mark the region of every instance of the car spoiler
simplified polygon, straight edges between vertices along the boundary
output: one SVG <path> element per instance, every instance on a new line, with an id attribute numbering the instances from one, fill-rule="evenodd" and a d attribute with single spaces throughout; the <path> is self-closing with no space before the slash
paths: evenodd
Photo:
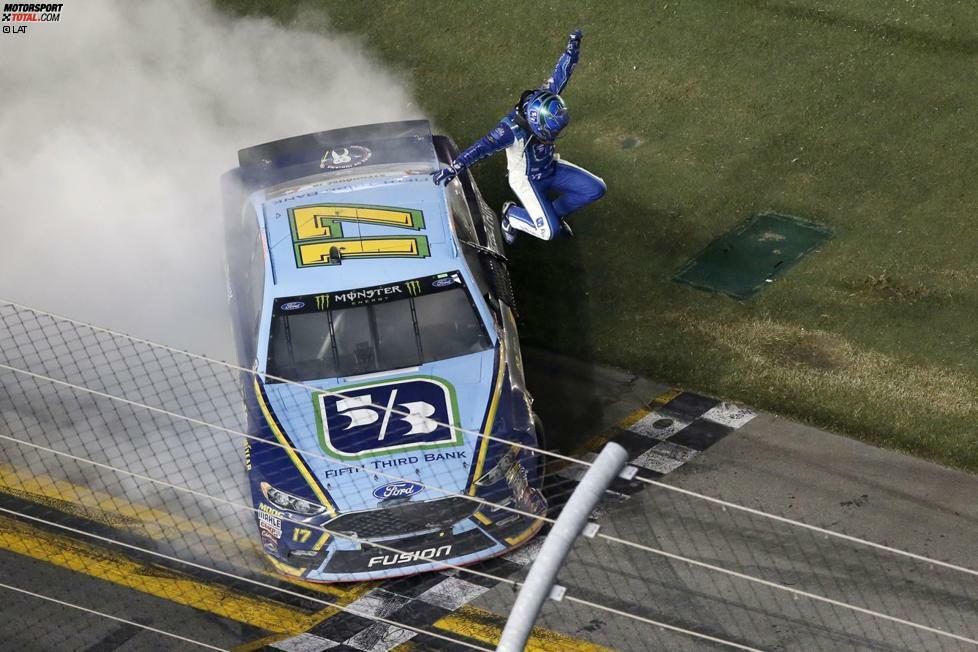
<path id="1" fill-rule="evenodd" d="M 357 126 L 320 132 L 273 141 L 240 150 L 238 154 L 241 178 L 249 188 L 264 187 L 293 179 L 352 168 L 395 163 L 428 162 L 433 168 L 437 166 L 437 157 L 428 120 L 412 120 Z"/>

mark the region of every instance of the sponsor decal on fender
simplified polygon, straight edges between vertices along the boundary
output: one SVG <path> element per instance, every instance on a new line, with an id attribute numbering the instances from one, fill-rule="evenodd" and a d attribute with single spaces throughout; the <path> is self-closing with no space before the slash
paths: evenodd
<path id="1" fill-rule="evenodd" d="M 442 546 L 430 548 L 415 552 L 383 555 L 379 555 L 371 558 L 368 563 L 368 568 L 372 567 L 378 564 L 384 566 L 390 566 L 403 564 L 411 562 L 428 561 L 436 559 L 450 554 L 452 548 L 451 544 Z"/>
<path id="2" fill-rule="evenodd" d="M 283 513 L 270 507 L 263 503 L 260 503 L 258 517 L 260 531 L 276 540 L 280 539 L 282 535 L 282 519 Z"/>

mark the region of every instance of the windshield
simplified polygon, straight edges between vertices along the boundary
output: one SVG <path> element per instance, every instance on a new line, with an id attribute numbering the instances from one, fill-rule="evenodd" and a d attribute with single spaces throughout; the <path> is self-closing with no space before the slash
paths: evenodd
<path id="1" fill-rule="evenodd" d="M 266 368 L 266 374 L 296 381 L 303 381 L 366 374 L 414 366 L 489 349 L 491 343 L 461 276 L 454 272 L 381 286 L 338 292 L 275 299 Z"/>

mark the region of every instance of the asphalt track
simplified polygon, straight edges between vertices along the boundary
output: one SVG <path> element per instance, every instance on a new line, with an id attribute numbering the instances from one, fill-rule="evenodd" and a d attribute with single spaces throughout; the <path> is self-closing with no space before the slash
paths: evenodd
<path id="1" fill-rule="evenodd" d="M 223 647 L 305 649 L 285 642 L 308 630 L 305 641 L 375 641 L 376 649 L 465 649 L 446 644 L 440 635 L 491 648 L 513 597 L 512 588 L 463 575 L 399 584 L 322 587 L 294 584 L 270 573 L 255 553 L 249 517 L 225 508 L 204 510 L 200 504 L 133 480 L 106 482 L 106 474 L 54 476 L 68 467 L 4 442 L 0 481 L 0 507 L 134 544 L 156 542 L 152 549 L 243 574 L 269 588 L 191 568 L 0 512 L 0 581 Z M 558 578 L 568 595 L 759 649 L 800 650 L 875 649 L 889 650 L 976 649 L 971 645 L 664 557 L 672 553 L 971 638 L 978 636 L 978 580 L 973 576 L 878 551 L 644 484 L 632 483 L 607 496 L 598 519 L 602 532 L 655 549 L 658 553 L 600 539 L 582 539 Z M 681 487 L 961 565 L 973 567 L 978 541 L 977 478 L 761 414 L 721 436 L 710 421 L 705 429 L 682 427 L 698 409 L 690 397 L 624 373 L 527 351 L 528 382 L 547 425 L 551 446 L 568 453 L 599 445 L 608 436 L 634 443 L 642 424 L 666 424 L 675 431 L 642 455 L 648 476 Z M 7 650 L 119 650 L 200 649 L 135 627 L 0 589 L 3 593 L 0 639 Z M 547 604 L 531 646 L 535 649 L 711 650 L 728 648 L 566 600 Z M 241 494 L 237 442 L 227 446 L 209 439 L 199 452 L 226 451 L 223 477 L 207 466 L 206 477 L 182 479 L 226 496 Z M 398 642 L 398 628 L 355 629 L 365 625 L 330 604 L 371 606 L 399 623 L 411 616 L 424 632 Z M 503 561 L 489 571 L 518 579 L 526 566 Z M 452 599 L 431 600 L 433 583 L 453 586 Z"/>

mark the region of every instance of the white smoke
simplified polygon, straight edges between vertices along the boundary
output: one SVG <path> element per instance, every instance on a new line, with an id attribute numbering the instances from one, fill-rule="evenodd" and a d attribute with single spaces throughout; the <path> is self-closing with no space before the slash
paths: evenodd
<path id="1" fill-rule="evenodd" d="M 304 15 L 287 28 L 268 20 L 233 18 L 195 0 L 142 0 L 135 2 L 90 1 L 66 4 L 60 22 L 31 25 L 27 35 L 4 35 L 0 47 L 0 297 L 229 360 L 232 350 L 223 274 L 223 242 L 219 188 L 219 175 L 236 164 L 237 149 L 286 136 L 363 123 L 419 117 L 400 79 L 369 58 L 354 39 L 329 33 L 323 15 Z"/>
<path id="2" fill-rule="evenodd" d="M 268 20 L 232 18 L 197 0 L 89 0 L 65 3 L 60 22 L 29 24 L 27 35 L 0 34 L 0 297 L 222 359 L 233 358 L 224 276 L 220 175 L 236 165 L 237 149 L 274 139 L 356 124 L 419 117 L 403 84 L 366 55 L 356 40 L 328 32 L 324 15 L 304 15 L 287 28 Z M 0 383 L 0 432 L 219 495 L 224 499 L 249 505 L 249 488 L 240 467 L 241 440 L 220 431 L 189 431 L 178 422 L 157 424 L 145 410 L 119 417 L 118 404 L 64 391 L 41 382 L 35 390 L 24 376 L 5 371 Z M 167 490 L 86 464 L 7 443 L 0 447 L 0 463 L 70 481 L 232 531 L 245 542 L 257 542 L 252 513 Z M 52 356 L 15 345 L 13 331 L 0 322 L 0 348 L 33 369 Z M 226 382 L 227 397 L 208 395 L 201 404 L 240 416 L 236 384 Z M 173 547 L 198 557 L 193 538 L 174 531 Z M 142 382 L 171 386 L 163 373 L 145 375 Z M 57 335 L 49 343 L 66 358 Z M 118 391 L 138 391 L 141 386 L 134 381 Z M 188 363 L 175 355 L 170 367 Z"/>

